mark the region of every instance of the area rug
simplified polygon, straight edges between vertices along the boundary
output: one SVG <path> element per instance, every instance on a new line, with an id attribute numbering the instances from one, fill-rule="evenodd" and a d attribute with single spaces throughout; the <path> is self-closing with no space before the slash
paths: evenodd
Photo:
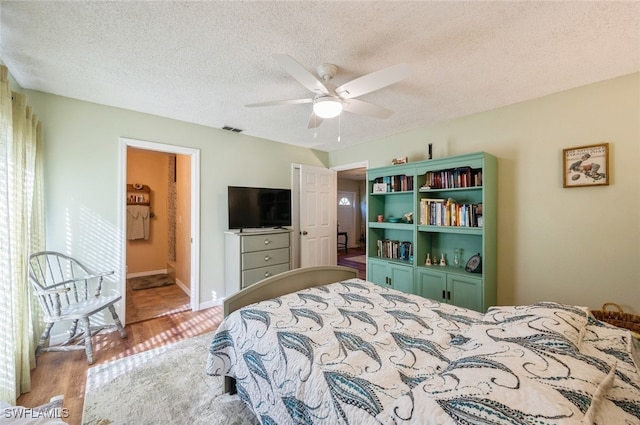
<path id="1" fill-rule="evenodd" d="M 153 275 L 136 277 L 128 279 L 131 289 L 135 291 L 159 287 L 167 286 L 175 284 L 175 281 L 171 277 L 166 274 L 156 274 L 158 275 Z"/>
<path id="2" fill-rule="evenodd" d="M 354 262 L 366 264 L 366 255 L 356 255 L 358 256 L 346 257 L 343 259 L 346 260 Z"/>
<path id="3" fill-rule="evenodd" d="M 213 333 L 209 333 L 90 368 L 87 375 L 82 425 L 113 425 L 134 423 L 138 425 L 175 424 L 254 425 L 259 423 L 255 417 L 236 395 L 223 394 L 223 377 L 208 376 L 205 372 L 208 349 Z"/>

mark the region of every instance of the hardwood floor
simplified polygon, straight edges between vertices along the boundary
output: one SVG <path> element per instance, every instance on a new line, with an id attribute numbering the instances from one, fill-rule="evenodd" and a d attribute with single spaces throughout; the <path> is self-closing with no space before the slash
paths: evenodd
<path id="1" fill-rule="evenodd" d="M 162 315 L 175 313 L 179 311 L 185 311 L 190 309 L 190 297 L 176 284 L 162 287 L 133 291 L 131 285 L 127 284 L 126 301 L 126 323 L 128 324 L 150 319 Z"/>
<path id="2" fill-rule="evenodd" d="M 127 290 L 127 324 L 125 328 L 128 334 L 127 339 L 121 339 L 116 331 L 100 334 L 94 337 L 94 354 L 95 362 L 91 367 L 215 330 L 222 320 L 222 307 L 216 307 L 196 312 L 189 311 L 189 298 L 176 284 L 165 287 L 136 291 Z M 31 372 L 32 390 L 20 396 L 17 401 L 18 406 L 34 407 L 46 403 L 55 395 L 64 395 L 64 407 L 68 409 L 69 417 L 63 419 L 71 425 L 81 425 L 87 371 L 89 367 L 83 350 L 70 352 L 45 352 L 39 356 L 36 368 Z M 364 248 L 349 248 L 346 254 L 342 248 L 338 254 L 338 264 L 353 267 L 359 270 L 359 277 L 366 278 L 366 264 L 358 262 L 350 261 L 348 258 L 365 254 Z"/>
<path id="3" fill-rule="evenodd" d="M 117 331 L 97 335 L 93 338 L 95 363 L 91 367 L 158 347 L 214 330 L 218 327 L 222 319 L 222 307 L 215 307 L 197 312 L 183 311 L 166 314 L 156 318 L 125 325 L 128 338 L 121 339 Z M 70 352 L 45 352 L 39 356 L 37 366 L 31 373 L 32 391 L 24 394 L 16 401 L 19 406 L 34 407 L 47 402 L 55 395 L 64 395 L 64 408 L 68 409 L 69 417 L 62 419 L 72 425 L 80 425 L 82 421 L 82 414 L 87 371 L 89 367 L 83 350 Z"/>
<path id="4" fill-rule="evenodd" d="M 352 261 L 348 258 L 352 257 L 361 256 L 366 254 L 366 251 L 364 247 L 360 248 L 349 248 L 346 253 L 344 249 L 340 249 L 338 252 L 337 264 L 346 266 L 358 269 L 359 273 L 358 276 L 362 279 L 366 279 L 366 263 Z"/>

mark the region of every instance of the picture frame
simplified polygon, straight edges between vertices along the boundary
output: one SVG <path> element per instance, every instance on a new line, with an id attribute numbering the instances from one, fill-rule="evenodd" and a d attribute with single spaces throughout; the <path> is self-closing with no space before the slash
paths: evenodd
<path id="1" fill-rule="evenodd" d="M 387 184 L 385 183 L 374 183 L 373 188 L 373 193 L 383 193 L 387 192 Z"/>
<path id="2" fill-rule="evenodd" d="M 563 188 L 605 186 L 609 185 L 610 166 L 609 165 L 609 143 L 602 143 L 598 144 L 563 149 L 562 159 L 563 169 Z"/>

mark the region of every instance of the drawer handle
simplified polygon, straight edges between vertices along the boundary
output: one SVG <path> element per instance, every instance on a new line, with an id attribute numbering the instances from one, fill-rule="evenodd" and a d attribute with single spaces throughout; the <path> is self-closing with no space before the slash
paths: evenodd
<path id="1" fill-rule="evenodd" d="M 272 258 L 269 256 L 267 254 L 264 258 L 265 263 L 266 262 L 270 260 Z"/>
<path id="2" fill-rule="evenodd" d="M 264 273 L 264 276 L 265 278 L 271 276 L 271 272 L 268 271 Z"/>
<path id="3" fill-rule="evenodd" d="M 265 239 L 264 243 L 265 245 L 269 245 L 271 242 L 270 240 L 266 239 Z"/>

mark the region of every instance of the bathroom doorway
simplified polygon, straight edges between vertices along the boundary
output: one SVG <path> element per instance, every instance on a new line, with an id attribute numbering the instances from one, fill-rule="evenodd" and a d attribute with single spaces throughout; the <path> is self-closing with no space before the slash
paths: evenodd
<path id="1" fill-rule="evenodd" d="M 198 224 L 199 198 L 198 182 L 199 150 L 128 139 L 121 139 L 122 145 L 121 158 L 123 167 L 121 186 L 124 193 L 122 210 L 123 222 L 123 266 L 125 279 L 122 285 L 123 301 L 123 317 L 126 324 L 186 310 L 198 310 L 199 263 L 197 250 L 199 234 Z"/>

